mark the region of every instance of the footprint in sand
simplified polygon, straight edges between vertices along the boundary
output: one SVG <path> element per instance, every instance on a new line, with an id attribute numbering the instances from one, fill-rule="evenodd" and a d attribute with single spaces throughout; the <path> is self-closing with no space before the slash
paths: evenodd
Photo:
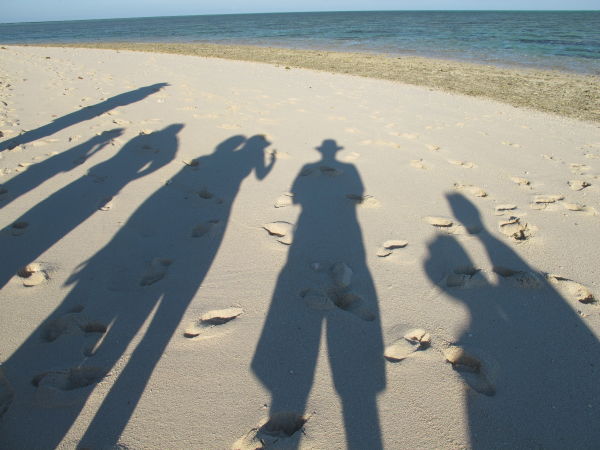
<path id="1" fill-rule="evenodd" d="M 393 250 L 406 247 L 408 244 L 408 240 L 386 240 L 382 245 L 377 251 L 377 256 L 382 257 L 386 257 L 392 254 Z"/>
<path id="2" fill-rule="evenodd" d="M 99 202 L 98 209 L 101 211 L 108 211 L 112 209 L 114 205 L 113 201 L 113 197 L 112 196 L 110 197 L 106 197 Z"/>
<path id="3" fill-rule="evenodd" d="M 564 196 L 560 194 L 553 194 L 551 195 L 538 195 L 534 196 L 533 202 L 529 205 L 532 209 L 541 210 L 546 209 L 550 206 L 560 201 L 564 200 Z"/>
<path id="4" fill-rule="evenodd" d="M 329 290 L 328 294 L 335 306 L 344 311 L 348 312 L 365 321 L 372 321 L 375 319 L 375 315 L 370 311 L 366 310 L 364 307 L 364 302 L 361 296 L 355 293 L 336 288 L 333 288 Z"/>
<path id="5" fill-rule="evenodd" d="M 430 144 L 426 145 L 426 148 L 431 151 L 439 151 L 441 147 L 437 145 L 433 144 Z"/>
<path id="6" fill-rule="evenodd" d="M 426 350 L 431 344 L 431 335 L 422 329 L 414 329 L 405 334 L 402 339 L 401 338 L 385 348 L 384 355 L 385 359 L 392 363 L 396 363 L 404 360 L 414 353 L 420 350 Z"/>
<path id="7" fill-rule="evenodd" d="M 82 313 L 84 308 L 81 306 L 77 306 L 68 313 L 50 321 L 43 326 L 41 330 L 41 339 L 45 342 L 53 342 L 64 336 L 77 336 L 85 338 L 82 353 L 86 356 L 94 356 L 103 340 L 108 328 L 105 324 L 98 321 L 91 320 Z"/>
<path id="8" fill-rule="evenodd" d="M 455 371 L 459 372 L 467 384 L 474 390 L 479 393 L 489 396 L 494 396 L 496 392 L 495 387 L 490 380 L 486 369 L 480 359 L 464 350 L 463 348 L 456 346 L 450 346 L 442 352 L 447 363 L 450 363 Z"/>
<path id="9" fill-rule="evenodd" d="M 346 197 L 356 203 L 356 205 L 361 207 L 368 208 L 377 208 L 381 206 L 380 202 L 374 197 L 369 195 L 347 194 Z"/>
<path id="10" fill-rule="evenodd" d="M 516 184 L 520 186 L 528 186 L 530 185 L 530 181 L 527 179 L 526 178 L 513 176 L 514 177 L 510 177 L 510 180 Z"/>
<path id="11" fill-rule="evenodd" d="M 195 238 L 203 237 L 208 234 L 210 235 L 214 233 L 215 227 L 221 221 L 215 219 L 205 222 L 201 223 L 195 226 L 192 230 L 191 236 Z"/>
<path id="12" fill-rule="evenodd" d="M 36 399 L 39 404 L 48 407 L 55 407 L 73 405 L 84 401 L 88 397 L 78 390 L 95 385 L 108 375 L 108 370 L 102 367 L 88 366 L 82 366 L 56 371 L 49 371 L 39 374 L 32 379 L 32 383 L 36 388 Z"/>
<path id="13" fill-rule="evenodd" d="M 588 166 L 584 164 L 574 163 L 570 163 L 570 168 L 572 173 L 578 175 L 586 175 L 586 173 L 592 169 Z"/>
<path id="14" fill-rule="evenodd" d="M 47 271 L 44 269 L 40 263 L 31 263 L 19 270 L 17 274 L 22 280 L 23 286 L 27 287 L 31 287 L 39 285 L 45 282 L 50 278 Z"/>
<path id="15" fill-rule="evenodd" d="M 571 189 L 575 191 L 580 191 L 592 185 L 588 182 L 584 180 L 570 180 L 572 181 L 568 181 L 568 184 Z"/>
<path id="16" fill-rule="evenodd" d="M 198 191 L 197 194 L 200 198 L 205 200 L 209 200 L 214 198 L 214 194 L 211 192 L 205 187 Z"/>
<path id="17" fill-rule="evenodd" d="M 595 216 L 599 215 L 598 211 L 593 207 L 589 207 L 584 204 L 578 203 L 563 203 L 564 208 L 570 211 L 578 212 L 582 212 L 587 214 L 590 215 Z"/>
<path id="18" fill-rule="evenodd" d="M 387 147 L 400 148 L 401 146 L 395 142 L 392 141 L 376 140 L 367 139 L 360 142 L 359 141 L 359 145 L 372 146 L 378 146 Z"/>
<path id="19" fill-rule="evenodd" d="M 239 439 L 232 445 L 231 450 L 255 450 L 271 448 L 288 448 L 297 447 L 293 443 L 299 432 L 303 433 L 305 424 L 310 420 L 311 415 L 302 415 L 295 412 L 285 411 L 275 413 L 269 417 L 262 420 L 246 434 Z"/>
<path id="20" fill-rule="evenodd" d="M 410 166 L 417 169 L 426 170 L 428 169 L 426 165 L 424 164 L 423 159 L 420 159 L 416 160 L 411 160 L 410 162 Z"/>
<path id="21" fill-rule="evenodd" d="M 237 307 L 226 308 L 228 309 L 213 310 L 203 314 L 199 319 L 192 324 L 184 331 L 183 335 L 188 338 L 194 338 L 199 336 L 214 327 L 223 325 L 237 318 L 244 313 L 244 309 Z"/>
<path id="22" fill-rule="evenodd" d="M 24 234 L 29 225 L 27 222 L 23 221 L 19 221 L 14 223 L 9 227 L 10 234 L 13 236 L 20 236 Z"/>
<path id="23" fill-rule="evenodd" d="M 458 183 L 454 183 L 454 187 L 455 189 L 464 191 L 476 197 L 487 197 L 487 192 L 481 188 L 478 187 L 473 185 L 460 183 L 456 182 Z"/>
<path id="24" fill-rule="evenodd" d="M 448 163 L 462 167 L 467 169 L 476 168 L 477 166 L 475 163 L 466 161 L 454 160 L 448 160 Z"/>
<path id="25" fill-rule="evenodd" d="M 427 223 L 428 223 L 433 226 L 439 228 L 448 228 L 452 226 L 453 224 L 453 220 L 448 218 L 437 216 L 427 216 L 422 219 Z"/>
<path id="26" fill-rule="evenodd" d="M 531 225 L 523 221 L 519 218 L 514 216 L 510 216 L 507 220 L 499 222 L 499 228 L 502 234 L 518 242 L 527 240 L 532 237 L 534 233 L 537 229 Z"/>
<path id="27" fill-rule="evenodd" d="M 544 154 L 540 155 L 545 159 L 551 161 L 556 161 L 555 157 L 552 155 Z"/>
<path id="28" fill-rule="evenodd" d="M 290 192 L 286 192 L 282 194 L 275 200 L 274 205 L 275 208 L 282 208 L 287 207 L 292 205 L 293 203 L 294 194 Z"/>
<path id="29" fill-rule="evenodd" d="M 502 144 L 503 145 L 515 148 L 520 148 L 521 146 L 520 144 L 507 141 L 503 141 Z"/>
<path id="30" fill-rule="evenodd" d="M 552 274 L 547 274 L 546 279 L 558 289 L 566 297 L 584 304 L 596 304 L 597 300 L 589 288 L 577 282 L 563 276 Z"/>
<path id="31" fill-rule="evenodd" d="M 263 228 L 271 235 L 277 237 L 277 241 L 283 244 L 287 245 L 291 245 L 293 241 L 294 229 L 294 225 L 288 222 L 282 221 L 276 221 L 263 225 L 262 229 Z"/>
<path id="32" fill-rule="evenodd" d="M 477 223 L 469 224 L 455 224 L 453 220 L 445 217 L 437 216 L 427 216 L 422 219 L 432 226 L 438 231 L 449 234 L 459 235 L 472 234 L 478 234 L 482 229 L 482 225 Z"/>
<path id="33" fill-rule="evenodd" d="M 500 216 L 501 216 L 510 211 L 512 211 L 516 210 L 517 206 L 514 204 L 500 204 L 495 207 L 495 215 Z"/>
<path id="34" fill-rule="evenodd" d="M 497 274 L 505 281 L 515 287 L 527 289 L 538 289 L 542 287 L 542 280 L 538 274 L 534 272 L 528 271 L 513 270 L 508 268 L 498 266 L 493 268 L 493 272 Z"/>
<path id="35" fill-rule="evenodd" d="M 163 279 L 166 275 L 169 267 L 173 261 L 172 259 L 162 258 L 156 257 L 151 261 L 150 266 L 147 271 L 143 276 L 140 282 L 140 286 L 148 286 L 153 284 Z"/>
<path id="36" fill-rule="evenodd" d="M 372 322 L 375 318 L 375 314 L 365 308 L 364 301 L 360 295 L 350 290 L 353 274 L 352 270 L 348 265 L 343 262 L 338 262 L 329 267 L 329 272 L 333 285 L 326 290 L 320 289 L 305 289 L 300 292 L 300 296 L 303 300 L 306 306 L 314 310 L 323 311 L 331 310 L 335 307 L 350 313 L 363 320 Z M 320 270 L 320 263 L 318 268 L 314 270 Z"/>
<path id="37" fill-rule="evenodd" d="M 462 266 L 454 269 L 445 277 L 444 282 L 445 286 L 451 288 L 473 288 L 482 287 L 490 284 L 483 270 L 472 266 Z"/>
<path id="38" fill-rule="evenodd" d="M 323 290 L 315 289 L 304 289 L 300 294 L 300 296 L 303 300 L 307 307 L 314 310 L 321 311 L 327 311 L 331 310 L 336 306 L 333 302 L 329 297 Z"/>

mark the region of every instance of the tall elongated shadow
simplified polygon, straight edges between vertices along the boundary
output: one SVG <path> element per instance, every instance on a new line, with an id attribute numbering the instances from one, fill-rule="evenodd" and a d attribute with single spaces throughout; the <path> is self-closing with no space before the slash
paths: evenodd
<path id="1" fill-rule="evenodd" d="M 23 145 L 56 133 L 71 126 L 94 118 L 102 114 L 118 107 L 128 105 L 142 100 L 152 94 L 157 92 L 168 85 L 168 83 L 155 83 L 157 84 L 147 86 L 117 95 L 97 104 L 89 106 L 83 108 L 56 119 L 49 123 L 40 127 L 26 132 L 16 137 L 4 141 L 0 143 L 0 151 L 9 150 L 19 145 Z"/>
<path id="2" fill-rule="evenodd" d="M 114 237 L 66 282 L 74 287 L 61 304 L 4 365 L 5 373 L 23 399 L 14 401 L 0 426 L 0 435 L 30 443 L 30 448 L 53 448 L 58 445 L 77 417 L 86 399 L 95 389 L 94 385 L 126 355 L 115 379 L 108 377 L 111 387 L 104 397 L 79 445 L 86 448 L 113 448 L 130 419 L 160 358 L 178 326 L 183 315 L 215 259 L 225 233 L 232 207 L 243 180 L 253 172 L 258 179 L 264 179 L 273 167 L 274 159 L 265 165 L 264 150 L 270 143 L 261 136 L 250 137 L 234 136 L 220 144 L 212 154 L 197 159 L 197 167 L 185 167 L 139 206 Z M 60 396 L 48 398 L 45 394 L 49 386 L 55 393 L 61 389 L 54 380 L 73 375 L 85 381 L 76 388 L 60 392 Z M 16 424 L 24 420 L 41 428 L 36 436 L 16 436 Z M 28 407 L 28 401 L 37 404 L 35 408 Z M 33 377 L 38 387 L 28 383 Z M 67 404 L 58 409 L 61 401 Z M 57 368 L 57 359 L 63 365 Z"/>
<path id="3" fill-rule="evenodd" d="M 151 134 L 138 136 L 129 141 L 111 158 L 91 168 L 89 172 L 48 197 L 29 210 L 8 227 L 7 232 L 0 235 L 0 241 L 7 254 L 0 267 L 0 288 L 25 265 L 31 262 L 96 212 L 101 204 L 115 196 L 129 183 L 155 171 L 173 160 L 176 150 L 176 136 L 184 125 L 176 124 Z M 162 148 L 159 151 L 143 149 L 150 144 Z"/>
<path id="4" fill-rule="evenodd" d="M 0 187 L 0 208 L 3 208 L 27 193 L 36 188 L 51 178 L 61 173 L 65 173 L 82 164 L 89 158 L 110 144 L 112 140 L 122 135 L 124 129 L 113 129 L 102 133 L 70 149 L 57 154 L 33 165 L 23 172 L 15 176 L 1 186 Z"/>
<path id="5" fill-rule="evenodd" d="M 472 448 L 596 448 L 600 439 L 597 410 L 600 406 L 600 343 L 576 311 L 578 301 L 562 296 L 543 274 L 534 269 L 507 245 L 492 235 L 482 224 L 479 213 L 472 203 L 459 194 L 451 194 L 448 200 L 456 218 L 473 229 L 482 229 L 476 236 L 484 247 L 493 271 L 488 271 L 486 276 L 477 273 L 478 265 L 474 263 L 457 240 L 453 236 L 441 235 L 428 245 L 430 254 L 425 268 L 432 281 L 441 284 L 447 294 L 468 308 L 471 321 L 456 344 L 480 360 L 480 366 L 470 370 L 459 364 L 455 366 L 470 388 L 465 392 Z M 465 275 L 461 283 L 439 281 L 456 268 Z"/>
<path id="6" fill-rule="evenodd" d="M 277 429 L 282 417 L 298 417 L 304 414 L 315 373 L 323 325 L 326 333 L 327 350 L 335 388 L 341 399 L 348 448 L 382 448 L 376 396 L 385 386 L 383 347 L 376 291 L 365 260 L 365 252 L 356 209 L 364 193 L 360 176 L 354 165 L 336 160 L 335 155 L 341 148 L 332 140 L 326 140 L 316 149 L 322 153 L 322 160 L 304 166 L 294 181 L 292 189 L 294 202 L 302 207 L 286 262 L 278 278 L 271 304 L 252 363 L 252 370 L 271 393 L 270 422 L 260 431 L 268 434 L 289 433 L 290 429 Z M 297 446 L 302 435 L 298 431 L 288 445 Z"/>

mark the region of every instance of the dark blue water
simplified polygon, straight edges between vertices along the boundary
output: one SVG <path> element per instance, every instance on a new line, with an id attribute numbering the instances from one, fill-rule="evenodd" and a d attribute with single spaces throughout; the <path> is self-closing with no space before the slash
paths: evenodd
<path id="1" fill-rule="evenodd" d="M 8 44 L 16 43 L 120 41 L 139 42 L 204 42 L 347 51 L 373 52 L 394 55 L 418 55 L 476 62 L 505 66 L 524 66 L 555 69 L 584 73 L 600 74 L 600 11 L 582 12 L 495 12 L 491 11 L 467 12 L 411 12 L 333 12 L 194 16 L 0 24 L 0 42 Z"/>

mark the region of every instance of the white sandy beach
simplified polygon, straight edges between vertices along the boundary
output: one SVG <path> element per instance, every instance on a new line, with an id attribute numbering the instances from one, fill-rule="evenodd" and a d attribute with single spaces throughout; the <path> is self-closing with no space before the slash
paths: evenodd
<path id="1" fill-rule="evenodd" d="M 479 99 L 395 82 L 250 62 L 126 51 L 8 46 L 0 51 L 0 249 L 0 448 L 21 449 L 225 449 L 292 448 L 314 449 L 421 448 L 596 448 L 600 439 L 600 305 L 600 125 Z"/>

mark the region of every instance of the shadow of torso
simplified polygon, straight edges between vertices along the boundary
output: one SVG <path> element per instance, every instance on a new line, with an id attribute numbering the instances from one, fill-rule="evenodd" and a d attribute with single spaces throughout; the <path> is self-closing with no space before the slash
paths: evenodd
<path id="1" fill-rule="evenodd" d="M 326 326 L 327 351 L 335 387 L 342 401 L 348 446 L 352 448 L 378 448 L 381 444 L 375 396 L 385 385 L 382 337 L 376 291 L 366 262 L 362 235 L 357 215 L 357 202 L 346 196 L 351 193 L 354 199 L 362 196 L 364 189 L 356 166 L 332 159 L 326 159 L 304 166 L 293 183 L 292 190 L 294 200 L 302 209 L 296 224 L 293 241 L 289 249 L 287 261 L 281 271 L 273 294 L 272 301 L 252 363 L 252 370 L 272 394 L 271 414 L 286 411 L 302 414 L 305 410 L 315 374 L 323 325 Z M 302 298 L 308 291 L 318 291 L 330 296 L 333 286 L 330 269 L 335 262 L 343 262 L 353 271 L 352 282 L 348 289 L 360 295 L 363 310 L 370 312 L 368 320 L 336 307 L 325 311 L 307 307 Z"/>

